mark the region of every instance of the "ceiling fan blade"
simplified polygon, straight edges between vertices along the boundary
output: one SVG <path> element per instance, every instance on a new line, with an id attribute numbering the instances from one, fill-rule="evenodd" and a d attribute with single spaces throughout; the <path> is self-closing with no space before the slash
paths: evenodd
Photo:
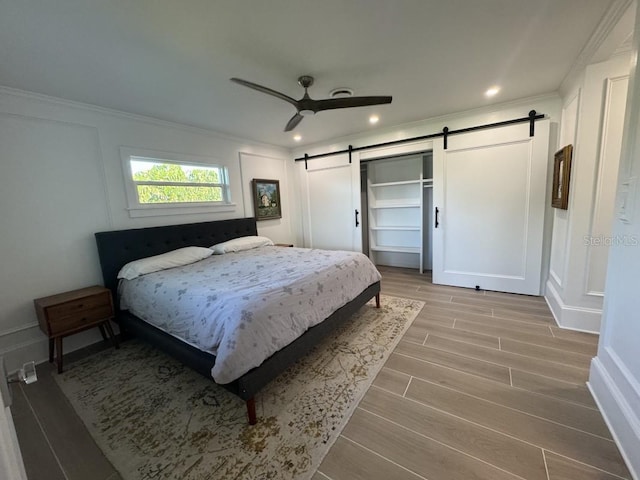
<path id="1" fill-rule="evenodd" d="M 298 101 L 286 95 L 264 86 L 260 85 L 238 78 L 232 77 L 234 78 L 229 79 L 233 82 L 247 87 L 276 97 L 281 99 L 297 107 L 298 105 Z"/>
<path id="2" fill-rule="evenodd" d="M 292 130 L 301 122 L 304 117 L 299 113 L 296 113 L 289 121 L 286 126 L 284 131 L 287 132 Z"/>
<path id="3" fill-rule="evenodd" d="M 357 107 L 376 105 L 384 104 L 388 104 L 392 102 L 392 96 L 363 96 L 361 97 L 354 97 L 338 98 L 319 100 L 314 100 L 314 106 L 313 110 L 317 112 L 324 110 Z"/>

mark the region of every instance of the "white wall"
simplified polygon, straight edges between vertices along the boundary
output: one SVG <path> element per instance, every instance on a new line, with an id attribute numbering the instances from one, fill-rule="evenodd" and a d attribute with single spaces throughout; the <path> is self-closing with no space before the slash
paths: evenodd
<path id="1" fill-rule="evenodd" d="M 99 231 L 253 216 L 248 184 L 255 176 L 280 180 L 285 188 L 281 192 L 284 214 L 280 221 L 258 222 L 259 233 L 272 236 L 275 241 L 292 242 L 290 205 L 294 204 L 288 182 L 288 170 L 293 168 L 288 151 L 207 131 L 8 89 L 0 88 L 0 220 L 2 227 L 0 238 L 0 257 L 2 261 L 2 287 L 0 291 L 0 355 L 4 355 L 9 371 L 29 360 L 41 361 L 48 357 L 46 336 L 39 330 L 33 306 L 34 298 L 102 282 L 93 233 Z M 126 205 L 123 170 L 119 149 L 124 147 L 199 156 L 226 166 L 229 172 L 234 209 L 218 213 L 130 218 Z M 97 332 L 90 331 L 65 339 L 65 353 L 101 338 Z"/>
<path id="2" fill-rule="evenodd" d="M 634 64 L 630 81 L 617 192 L 613 234 L 621 240 L 610 249 L 601 332 L 597 356 L 592 362 L 589 385 L 635 480 L 640 479 L 640 356 L 638 352 L 640 333 L 640 198 L 638 183 L 640 175 L 640 80 L 638 66 Z M 633 59 L 637 59 L 640 48 L 640 8 L 636 15 Z"/>
<path id="3" fill-rule="evenodd" d="M 297 198 L 292 190 L 293 186 L 289 179 L 293 168 L 293 162 L 285 161 L 281 158 L 273 158 L 261 154 L 241 152 L 240 157 L 241 181 L 243 195 L 244 217 L 255 217 L 252 189 L 252 179 L 260 179 L 279 180 L 282 219 L 262 220 L 257 223 L 259 234 L 269 237 L 276 243 L 292 243 L 292 225 L 297 222 L 292 216 L 297 213 L 295 206 Z"/>
<path id="4" fill-rule="evenodd" d="M 546 297 L 558 324 L 562 327 L 599 333 L 602 308 L 605 275 L 613 214 L 613 201 L 619 162 L 630 59 L 630 52 L 615 56 L 607 61 L 587 66 L 563 97 L 562 117 L 556 150 L 570 143 L 574 146 L 571 174 L 568 210 L 553 209 L 553 228 L 549 276 L 546 287 Z"/>

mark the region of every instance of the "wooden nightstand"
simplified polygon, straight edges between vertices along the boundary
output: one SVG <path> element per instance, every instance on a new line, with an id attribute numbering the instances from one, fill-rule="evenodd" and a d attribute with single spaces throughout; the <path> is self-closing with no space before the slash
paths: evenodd
<path id="1" fill-rule="evenodd" d="M 119 347 L 109 320 L 115 315 L 111 293 L 107 288 L 99 286 L 93 286 L 81 289 L 41 298 L 33 300 L 41 329 L 49 338 L 49 362 L 53 363 L 54 344 L 55 340 L 56 359 L 58 373 L 62 373 L 63 359 L 62 338 L 95 327 L 99 327 L 103 339 L 107 340 L 107 332 L 115 348 Z"/>
<path id="2" fill-rule="evenodd" d="M 294 247 L 294 245 L 293 244 L 281 243 L 275 243 L 274 246 L 283 247 Z"/>

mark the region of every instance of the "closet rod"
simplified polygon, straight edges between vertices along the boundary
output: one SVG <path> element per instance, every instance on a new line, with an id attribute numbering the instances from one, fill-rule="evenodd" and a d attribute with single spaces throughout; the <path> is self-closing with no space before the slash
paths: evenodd
<path id="1" fill-rule="evenodd" d="M 295 161 L 305 161 L 337 155 L 359 151 L 411 142 L 441 137 L 445 137 L 445 143 L 444 148 L 447 149 L 447 137 L 453 135 L 471 132 L 481 130 L 506 126 L 514 124 L 529 122 L 530 126 L 530 136 L 534 136 L 534 129 L 535 121 L 545 118 L 545 114 L 539 114 L 534 110 L 530 110 L 528 116 L 510 120 L 464 128 L 456 130 L 450 130 L 445 126 L 441 132 L 398 140 L 355 147 L 350 145 L 348 149 L 341 150 L 312 155 L 306 155 L 296 158 Z"/>

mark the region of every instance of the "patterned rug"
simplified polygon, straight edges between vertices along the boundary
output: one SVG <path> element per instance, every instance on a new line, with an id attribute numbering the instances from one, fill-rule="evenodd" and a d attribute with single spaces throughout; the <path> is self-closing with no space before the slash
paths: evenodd
<path id="1" fill-rule="evenodd" d="M 67 371 L 54 377 L 108 459 L 126 480 L 174 479 L 310 479 L 393 349 L 422 307 L 421 301 L 382 296 L 382 309 L 376 309 L 371 301 L 366 305 L 334 335 L 310 351 L 308 355 L 265 387 L 256 397 L 258 424 L 248 426 L 244 402 L 224 389 L 151 347 L 133 340 L 123 343 L 120 350 L 110 349 L 69 365 Z"/>

